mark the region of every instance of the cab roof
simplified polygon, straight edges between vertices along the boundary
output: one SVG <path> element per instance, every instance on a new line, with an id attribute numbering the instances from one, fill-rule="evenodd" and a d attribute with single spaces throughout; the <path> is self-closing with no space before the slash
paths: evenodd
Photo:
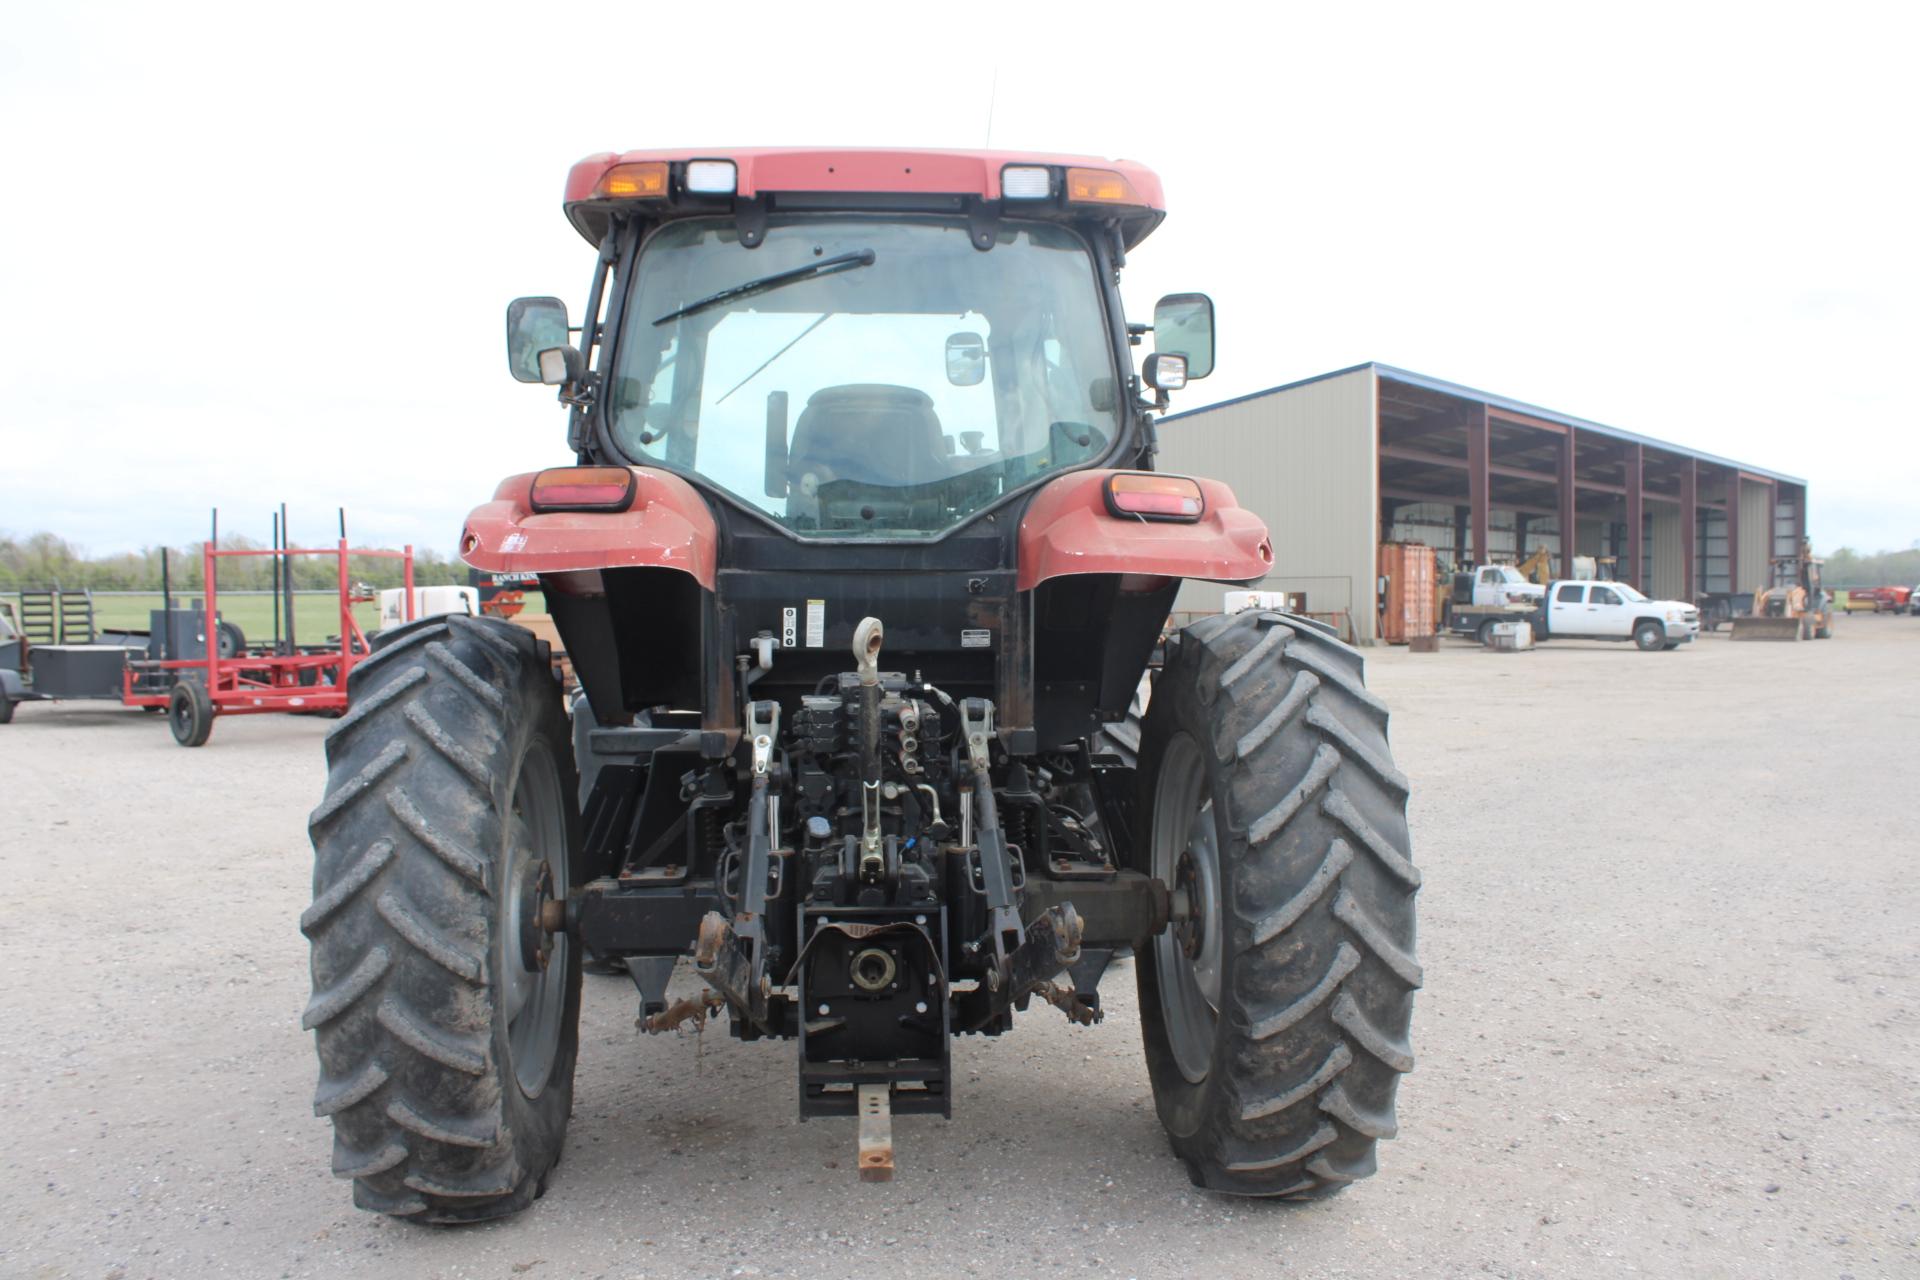
<path id="1" fill-rule="evenodd" d="M 602 183 L 617 166 L 665 162 L 673 176 L 668 195 L 651 203 L 661 216 L 709 213 L 755 201 L 778 209 L 783 203 L 815 209 L 893 207 L 929 207 L 963 211 L 986 201 L 1008 212 L 1021 205 L 1035 216 L 1113 218 L 1128 250 L 1144 240 L 1165 216 L 1164 193 L 1157 174 L 1133 161 L 1048 153 L 848 148 L 715 148 L 707 149 L 655 149 L 595 153 L 575 163 L 569 173 L 564 200 L 568 219 L 590 243 L 600 244 L 617 209 L 629 203 L 604 194 Z M 1132 193 L 1126 202 L 1096 205 L 1067 203 L 1062 182 L 1068 169 L 1087 169 L 1120 176 Z M 1009 167 L 1046 167 L 1055 171 L 1054 195 L 1044 199 L 1002 201 L 1002 172 Z M 685 191 L 683 174 L 689 161 L 729 161 L 735 166 L 735 190 L 720 198 Z"/>

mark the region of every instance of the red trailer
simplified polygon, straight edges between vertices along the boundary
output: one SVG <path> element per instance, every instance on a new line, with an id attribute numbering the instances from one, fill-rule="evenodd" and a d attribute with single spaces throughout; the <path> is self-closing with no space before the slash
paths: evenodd
<path id="1" fill-rule="evenodd" d="M 1876 587 L 1856 587 L 1844 589 L 1845 598 L 1844 611 L 1850 614 L 1863 608 L 1875 613 L 1888 612 L 1899 614 L 1907 613 L 1911 605 L 1912 588 L 1901 586 L 1880 586 Z"/>
<path id="2" fill-rule="evenodd" d="M 338 568 L 339 631 L 337 647 L 302 649 L 289 643 L 285 651 L 221 653 L 222 645 L 207 642 L 205 658 L 128 661 L 122 677 L 121 699 L 126 705 L 166 710 L 175 739 L 183 746 L 201 746 L 209 739 L 214 716 L 284 712 L 343 712 L 348 704 L 347 675 L 371 651 L 366 638 L 352 616 L 352 604 L 371 597 L 355 597 L 349 579 L 349 556 L 402 559 L 406 618 L 412 621 L 414 608 L 412 546 L 399 551 L 350 548 L 343 535 L 334 548 L 217 549 L 217 530 L 203 551 L 204 616 L 217 619 L 217 571 L 220 560 L 238 557 L 281 557 L 290 569 L 293 556 L 332 556 Z"/>

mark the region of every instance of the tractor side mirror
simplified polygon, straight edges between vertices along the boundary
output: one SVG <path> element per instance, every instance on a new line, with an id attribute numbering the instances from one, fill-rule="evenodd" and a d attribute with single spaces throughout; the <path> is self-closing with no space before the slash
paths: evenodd
<path id="1" fill-rule="evenodd" d="M 1211 374 L 1214 365 L 1215 351 L 1213 304 L 1207 295 L 1196 293 L 1166 295 L 1155 305 L 1154 320 L 1155 352 L 1164 356 L 1180 356 L 1185 358 L 1185 375 L 1188 382 Z"/>
<path id="2" fill-rule="evenodd" d="M 767 402 L 763 488 L 767 497 L 782 499 L 788 497 L 788 393 L 782 389 L 769 392 Z"/>
<path id="3" fill-rule="evenodd" d="M 560 299 L 552 297 L 527 297 L 514 300 L 507 308 L 507 335 L 510 372 L 516 380 L 527 383 L 547 382 L 540 357 L 542 352 L 568 347 L 569 328 L 566 304 Z M 555 365 L 555 370 L 564 370 L 564 363 Z"/>
<path id="4" fill-rule="evenodd" d="M 946 341 L 945 354 L 947 380 L 954 386 L 973 386 L 983 382 L 986 370 L 986 346 L 980 334 L 972 332 L 961 332 L 950 335 Z"/>

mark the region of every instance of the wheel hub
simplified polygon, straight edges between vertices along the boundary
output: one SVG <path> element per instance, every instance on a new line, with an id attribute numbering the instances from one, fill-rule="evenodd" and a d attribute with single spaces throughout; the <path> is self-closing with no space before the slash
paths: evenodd
<path id="1" fill-rule="evenodd" d="M 1201 874 L 1192 850 L 1182 851 L 1176 866 L 1170 915 L 1172 932 L 1183 953 L 1190 961 L 1200 958 L 1206 937 L 1206 914 Z"/>
<path id="2" fill-rule="evenodd" d="M 554 900 L 551 869 L 544 861 L 529 869 L 530 874 L 522 877 L 519 888 L 520 900 L 515 913 L 520 921 L 520 945 L 522 966 L 530 972 L 545 972 L 552 954 L 553 927 L 550 922 Z"/>

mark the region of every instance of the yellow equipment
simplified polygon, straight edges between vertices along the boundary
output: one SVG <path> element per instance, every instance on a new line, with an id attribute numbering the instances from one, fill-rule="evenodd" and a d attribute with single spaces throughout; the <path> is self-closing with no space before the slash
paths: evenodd
<path id="1" fill-rule="evenodd" d="M 1731 638 L 1737 640 L 1782 640 L 1825 639 L 1831 637 L 1832 607 L 1830 598 L 1822 587 L 1820 570 L 1825 561 L 1812 555 L 1810 543 L 1803 543 L 1797 555 L 1773 557 L 1770 562 L 1772 583 L 1755 592 L 1752 614 L 1732 618 Z"/>
<path id="2" fill-rule="evenodd" d="M 1530 581 L 1543 587 L 1549 586 L 1553 579 L 1550 553 L 1544 548 L 1537 548 L 1514 567 Z"/>

